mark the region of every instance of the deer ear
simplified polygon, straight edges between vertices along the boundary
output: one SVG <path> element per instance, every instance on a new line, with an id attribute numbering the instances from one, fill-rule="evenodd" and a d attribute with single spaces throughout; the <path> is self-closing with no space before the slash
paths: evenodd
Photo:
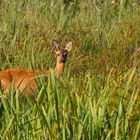
<path id="1" fill-rule="evenodd" d="M 59 50 L 59 42 L 58 42 L 55 40 L 53 40 L 52 43 L 52 48 L 53 48 L 55 52 Z"/>
<path id="2" fill-rule="evenodd" d="M 69 42 L 66 46 L 65 48 L 68 52 L 71 51 L 72 47 L 72 42 Z"/>

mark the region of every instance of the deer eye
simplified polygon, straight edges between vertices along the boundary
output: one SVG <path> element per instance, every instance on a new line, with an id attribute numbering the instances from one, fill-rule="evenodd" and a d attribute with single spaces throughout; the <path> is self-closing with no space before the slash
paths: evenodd
<path id="1" fill-rule="evenodd" d="M 65 52 L 64 55 L 65 56 L 68 54 Z"/>

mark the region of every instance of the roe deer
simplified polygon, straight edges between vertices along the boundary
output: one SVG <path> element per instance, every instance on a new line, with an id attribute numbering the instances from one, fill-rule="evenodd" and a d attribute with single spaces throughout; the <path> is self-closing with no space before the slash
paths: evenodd
<path id="1" fill-rule="evenodd" d="M 33 95 L 35 90 L 37 87 L 37 81 L 35 77 L 41 75 L 49 75 L 49 70 L 29 70 L 20 68 L 16 68 L 14 69 L 9 69 L 1 71 L 0 72 L 0 79 L 1 85 L 4 95 L 6 95 L 7 96 L 9 92 L 11 86 L 13 85 L 14 88 L 18 88 L 20 94 L 25 88 L 26 93 L 29 95 Z M 60 49 L 59 47 L 59 43 L 58 41 L 54 39 L 52 42 L 52 46 L 56 55 L 56 63 L 55 72 L 57 77 L 61 76 L 63 74 L 64 68 L 67 58 L 67 54 L 72 48 L 72 42 L 69 42 L 66 46 L 65 48 Z"/>

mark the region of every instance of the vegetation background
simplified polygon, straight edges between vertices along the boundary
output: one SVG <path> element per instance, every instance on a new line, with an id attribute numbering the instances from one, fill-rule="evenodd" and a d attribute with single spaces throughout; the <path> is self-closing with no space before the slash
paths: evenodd
<path id="1" fill-rule="evenodd" d="M 51 42 L 58 32 L 62 35 L 62 41 L 61 45 L 63 46 L 69 41 L 73 41 L 73 50 L 69 55 L 64 74 L 62 78 L 57 80 L 52 72 L 51 76 L 46 80 L 41 82 L 34 101 L 31 97 L 19 96 L 17 91 L 11 88 L 11 93 L 8 99 L 5 98 L 1 90 L 1 106 L 0 127 L 0 139 L 9 140 L 25 139 L 29 140 L 54 139 L 72 139 L 76 140 L 80 139 L 107 140 L 136 140 L 140 139 L 140 0 L 49 0 L 0 0 L 0 70 L 21 67 L 28 69 L 45 69 L 55 67 L 55 60 L 53 50 L 51 47 Z"/>

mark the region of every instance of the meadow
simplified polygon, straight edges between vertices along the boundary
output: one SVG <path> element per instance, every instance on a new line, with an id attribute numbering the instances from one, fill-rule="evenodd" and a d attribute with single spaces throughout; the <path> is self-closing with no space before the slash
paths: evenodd
<path id="1" fill-rule="evenodd" d="M 52 74 L 48 77 L 41 78 L 38 86 L 38 90 L 35 94 L 35 97 L 30 97 L 25 94 L 20 95 L 17 90 L 11 88 L 8 98 L 5 97 L 1 87 L 0 94 L 0 140 L 52 140 L 56 139 L 81 140 L 140 140 L 140 4 L 139 0 L 49 0 L 0 0 L 0 70 L 14 68 L 37 69 L 43 70 L 50 68 Z M 55 61 L 54 53 L 51 45 L 52 39 L 59 33 L 62 39 L 61 44 L 62 48 L 69 41 L 73 41 L 73 46 L 72 50 L 69 54 L 64 73 L 62 77 L 56 78 L 54 73 Z"/>

